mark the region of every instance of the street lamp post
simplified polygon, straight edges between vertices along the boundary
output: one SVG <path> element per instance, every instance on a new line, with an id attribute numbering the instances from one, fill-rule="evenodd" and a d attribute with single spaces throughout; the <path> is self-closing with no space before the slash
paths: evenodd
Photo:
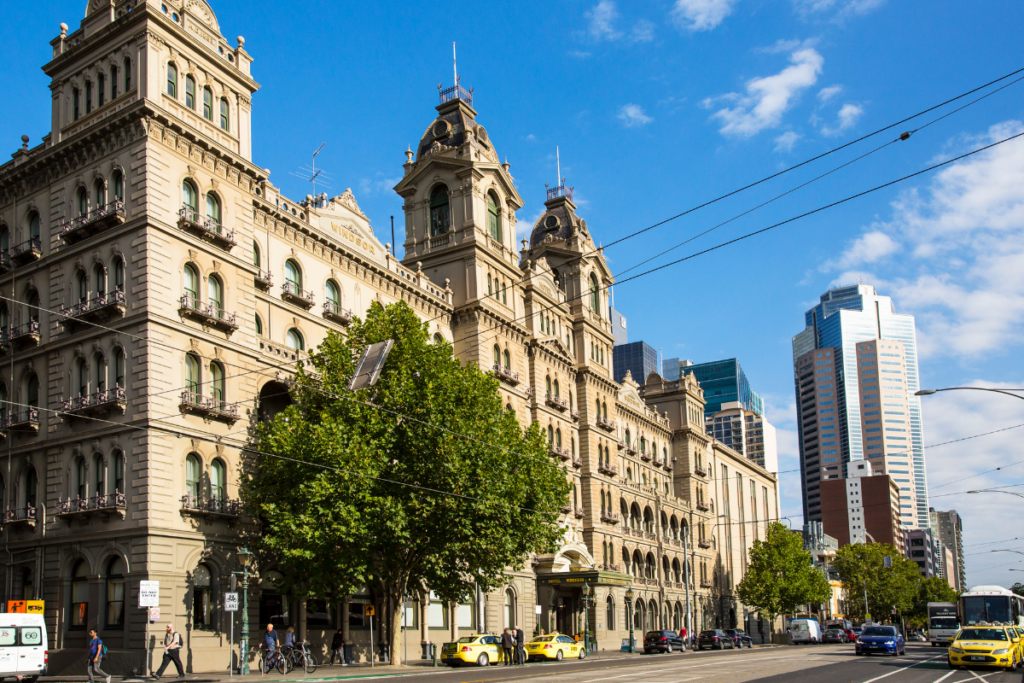
<path id="1" fill-rule="evenodd" d="M 1024 495 L 1018 493 L 996 489 L 983 489 L 981 490 L 973 490 L 966 492 L 969 494 L 992 493 L 1001 493 L 1016 496 L 1024 499 Z"/>
<path id="2" fill-rule="evenodd" d="M 1002 394 L 1024 400 L 1024 396 L 1011 392 L 1024 392 L 1024 389 L 1000 389 L 984 387 L 949 387 L 938 389 L 923 389 L 915 392 L 915 396 L 928 396 L 939 392 L 961 390 L 970 390 L 985 391 Z"/>
<path id="3" fill-rule="evenodd" d="M 593 592 L 588 582 L 585 581 L 582 590 L 582 600 L 584 611 L 584 624 L 583 633 L 584 649 L 585 657 L 589 652 L 589 609 L 592 605 L 593 600 L 592 593 Z"/>
<path id="4" fill-rule="evenodd" d="M 633 602 L 635 593 L 630 586 L 627 590 L 625 595 L 628 607 L 629 633 L 629 653 L 635 653 L 634 634 Z"/>
<path id="5" fill-rule="evenodd" d="M 239 563 L 242 568 L 242 572 L 233 572 L 242 576 L 242 621 L 239 647 L 240 653 L 241 667 L 240 671 L 241 675 L 250 675 L 250 670 L 247 655 L 249 643 L 248 600 L 248 588 L 249 568 L 255 556 L 246 545 L 237 551 Z"/>

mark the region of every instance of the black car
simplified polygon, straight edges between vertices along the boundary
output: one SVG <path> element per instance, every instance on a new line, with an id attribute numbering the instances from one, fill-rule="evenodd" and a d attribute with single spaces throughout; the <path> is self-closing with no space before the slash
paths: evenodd
<path id="1" fill-rule="evenodd" d="M 676 631 L 669 630 L 658 630 L 645 633 L 644 638 L 644 653 L 662 652 L 669 653 L 677 650 L 681 651 L 685 650 L 685 645 L 683 640 Z"/>
<path id="2" fill-rule="evenodd" d="M 722 650 L 727 647 L 732 648 L 736 647 L 733 639 L 720 629 L 714 630 L 705 630 L 700 633 L 697 640 L 697 649 L 702 650 L 705 648 Z"/>
<path id="3" fill-rule="evenodd" d="M 727 629 L 723 631 L 727 636 L 731 637 L 734 643 L 734 646 L 741 649 L 745 647 L 748 648 L 753 648 L 753 643 L 752 638 L 743 629 Z"/>
<path id="4" fill-rule="evenodd" d="M 845 631 L 838 629 L 827 629 L 822 636 L 822 643 L 848 643 L 848 637 Z"/>

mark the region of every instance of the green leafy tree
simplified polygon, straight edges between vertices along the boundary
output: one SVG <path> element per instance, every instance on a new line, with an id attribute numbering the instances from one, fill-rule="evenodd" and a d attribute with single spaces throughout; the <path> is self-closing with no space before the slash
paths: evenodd
<path id="1" fill-rule="evenodd" d="M 1024 596 L 1024 584 L 1018 582 L 1014 583 L 1010 590 L 1017 595 Z"/>
<path id="2" fill-rule="evenodd" d="M 938 577 L 931 577 L 920 581 L 917 594 L 912 611 L 907 617 L 907 621 L 915 627 L 926 627 L 928 622 L 927 603 L 932 602 L 957 602 L 958 594 L 945 579 Z"/>
<path id="3" fill-rule="evenodd" d="M 826 602 L 831 597 L 831 588 L 826 575 L 823 571 L 813 566 L 810 553 L 804 550 L 802 536 L 794 533 L 781 523 L 775 522 L 768 527 L 765 541 L 755 540 L 748 556 L 748 568 L 737 589 L 738 596 L 743 603 L 756 610 L 772 624 L 779 615 L 796 611 L 799 606 L 807 604 L 816 605 Z"/>
<path id="4" fill-rule="evenodd" d="M 858 543 L 840 548 L 832 565 L 839 575 L 845 587 L 847 600 L 847 612 L 856 619 L 864 619 L 864 593 L 866 589 L 869 612 L 874 620 L 882 621 L 890 618 L 893 609 L 902 614 L 910 613 L 916 600 L 921 579 L 916 563 L 902 556 L 892 545 L 875 543 L 863 544 Z M 884 567 L 885 556 L 891 557 L 892 567 Z"/>
<path id="5" fill-rule="evenodd" d="M 276 561 L 297 594 L 323 598 L 347 594 L 364 585 L 386 598 L 393 617 L 390 627 L 392 663 L 398 660 L 402 597 L 430 589 L 444 602 L 467 602 L 476 585 L 486 592 L 505 585 L 507 569 L 521 569 L 530 554 L 554 551 L 564 532 L 557 521 L 571 487 L 536 425 L 523 432 L 514 413 L 502 410 L 498 381 L 471 363 L 463 368 L 447 342 L 431 342 L 426 325 L 406 303 L 400 302 L 389 306 L 373 305 L 364 320 L 355 319 L 344 336 L 332 332 L 298 372 L 292 394 L 293 404 L 259 428 L 259 449 L 243 493 L 247 507 L 262 520 L 259 549 Z M 346 387 L 366 346 L 388 339 L 396 341 L 376 386 L 352 393 Z"/>

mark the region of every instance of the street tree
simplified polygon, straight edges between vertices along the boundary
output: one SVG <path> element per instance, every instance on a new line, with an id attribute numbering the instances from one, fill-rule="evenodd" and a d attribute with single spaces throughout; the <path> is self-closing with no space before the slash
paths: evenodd
<path id="1" fill-rule="evenodd" d="M 1020 596 L 1024 596 L 1024 583 L 1016 582 L 1011 586 L 1010 590 L 1015 594 Z"/>
<path id="2" fill-rule="evenodd" d="M 293 404 L 259 427 L 257 451 L 243 487 L 245 503 L 261 522 L 259 547 L 288 578 L 297 595 L 335 599 L 365 585 L 386 599 L 392 618 L 389 630 L 392 663 L 397 663 L 403 598 L 430 590 L 443 602 L 465 603 L 478 585 L 483 592 L 505 586 L 507 569 L 520 570 L 530 554 L 553 552 L 564 534 L 557 521 L 569 499 L 570 485 L 563 469 L 555 462 L 536 423 L 523 431 L 514 412 L 502 409 L 498 381 L 472 363 L 462 366 L 446 341 L 430 338 L 428 327 L 407 304 L 400 302 L 388 306 L 372 305 L 364 320 L 354 319 L 345 335 L 332 332 L 298 371 L 290 394 Z M 351 393 L 346 387 L 366 346 L 389 339 L 395 342 L 376 386 Z"/>
<path id="3" fill-rule="evenodd" d="M 737 588 L 738 596 L 743 603 L 755 609 L 773 625 L 776 617 L 782 614 L 794 612 L 800 605 L 818 605 L 827 601 L 831 595 L 831 588 L 826 575 L 823 571 L 813 566 L 810 553 L 804 550 L 801 536 L 793 532 L 780 522 L 774 522 L 768 526 L 764 542 L 756 539 L 749 553 L 747 570 Z"/>
<path id="4" fill-rule="evenodd" d="M 904 557 L 893 545 L 874 543 L 863 544 L 859 543 L 840 547 L 832 566 L 837 571 L 845 587 L 848 613 L 858 619 L 864 619 L 864 596 L 866 591 L 869 612 L 872 618 L 879 621 L 890 618 L 894 608 L 900 615 L 911 612 L 918 594 L 918 588 L 921 580 L 918 564 Z M 891 558 L 891 567 L 885 567 L 885 557 Z"/>
<path id="5" fill-rule="evenodd" d="M 928 620 L 927 603 L 932 602 L 957 602 L 958 594 L 949 584 L 947 580 L 939 577 L 932 577 L 920 580 L 916 598 L 912 610 L 907 619 L 913 626 L 922 627 L 927 626 Z"/>

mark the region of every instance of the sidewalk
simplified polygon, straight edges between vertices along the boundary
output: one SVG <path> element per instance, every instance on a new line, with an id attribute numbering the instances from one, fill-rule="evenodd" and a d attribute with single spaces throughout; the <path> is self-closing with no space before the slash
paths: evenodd
<path id="1" fill-rule="evenodd" d="M 379 663 L 372 667 L 367 661 L 346 666 L 319 666 L 314 673 L 307 675 L 300 671 L 294 670 L 283 676 L 274 671 L 264 676 L 259 675 L 257 667 L 252 668 L 257 672 L 246 676 L 237 675 L 231 676 L 218 672 L 186 674 L 184 678 L 179 679 L 173 674 L 173 670 L 162 677 L 161 682 L 179 681 L 183 683 L 294 683 L 298 682 L 311 683 L 381 677 L 392 677 L 406 675 L 451 672 L 451 668 L 439 662 L 435 669 L 433 660 L 410 659 L 407 665 L 395 666 Z M 618 660 L 646 656 L 641 651 L 633 654 L 616 650 L 601 650 L 591 654 L 586 660 Z M 83 675 L 49 676 L 39 678 L 39 683 L 86 683 L 88 679 Z M 153 678 L 114 677 L 111 683 L 152 683 Z M 525 665 L 529 668 L 558 665 L 556 662 L 536 662 Z M 754 649 L 783 647 L 777 644 L 754 645 Z M 686 652 L 668 656 L 693 656 L 694 652 L 687 650 Z M 650 655 L 651 659 L 667 655 Z"/>

